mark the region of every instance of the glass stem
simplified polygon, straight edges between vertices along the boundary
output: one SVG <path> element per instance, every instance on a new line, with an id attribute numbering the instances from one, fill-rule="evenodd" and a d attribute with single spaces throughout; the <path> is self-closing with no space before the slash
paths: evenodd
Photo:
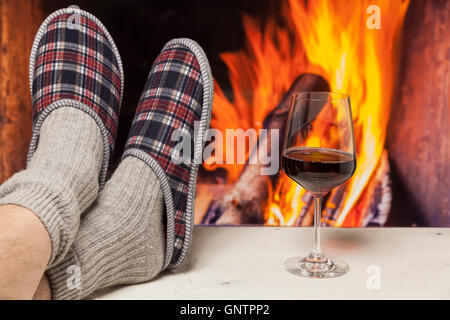
<path id="1" fill-rule="evenodd" d="M 317 255 L 321 255 L 321 243 L 320 239 L 321 225 L 321 197 L 319 196 L 314 196 L 315 207 L 314 220 L 314 243 L 313 252 Z"/>

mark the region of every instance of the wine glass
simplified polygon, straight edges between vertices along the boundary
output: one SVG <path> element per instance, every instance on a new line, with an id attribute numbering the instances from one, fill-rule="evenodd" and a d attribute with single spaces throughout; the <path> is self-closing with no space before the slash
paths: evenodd
<path id="1" fill-rule="evenodd" d="M 344 182 L 352 176 L 356 167 L 356 159 L 353 126 L 349 96 L 345 94 L 326 92 L 300 92 L 292 96 L 282 152 L 282 166 L 287 176 L 299 184 L 314 196 L 315 209 L 314 218 L 314 247 L 307 257 L 294 257 L 287 260 L 285 264 L 286 270 L 296 275 L 311 278 L 332 278 L 340 276 L 348 272 L 350 267 L 345 263 L 333 261 L 326 257 L 321 249 L 320 237 L 321 215 L 321 200 L 330 191 Z"/>

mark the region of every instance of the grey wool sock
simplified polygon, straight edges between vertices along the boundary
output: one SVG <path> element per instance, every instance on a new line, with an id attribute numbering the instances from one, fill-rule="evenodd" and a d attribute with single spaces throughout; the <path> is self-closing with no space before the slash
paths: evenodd
<path id="1" fill-rule="evenodd" d="M 62 107 L 50 113 L 43 123 L 40 132 L 38 146 L 26 169 L 15 174 L 0 187 L 0 205 L 9 204 L 18 205 L 28 209 L 38 216 L 48 231 L 51 240 L 52 250 L 49 266 L 56 264 L 62 260 L 69 249 L 77 233 L 81 213 L 89 207 L 97 197 L 99 189 L 99 176 L 102 164 L 103 150 L 102 138 L 99 127 L 93 119 L 83 111 L 69 107 Z"/>
<path id="2" fill-rule="evenodd" d="M 53 299 L 80 299 L 88 296 L 97 290 L 121 284 L 131 284 L 143 282 L 150 280 L 160 272 L 163 264 L 165 245 L 163 220 L 164 206 L 163 194 L 157 177 L 150 167 L 138 158 L 129 156 L 123 159 L 111 178 L 100 193 L 94 206 L 83 215 L 79 231 L 71 249 L 62 263 L 48 270 L 47 275 L 51 285 Z"/>

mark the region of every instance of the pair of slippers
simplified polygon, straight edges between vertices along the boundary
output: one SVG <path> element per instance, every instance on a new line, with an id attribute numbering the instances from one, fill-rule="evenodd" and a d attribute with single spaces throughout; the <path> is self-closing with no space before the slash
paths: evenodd
<path id="1" fill-rule="evenodd" d="M 174 269 L 182 264 L 189 250 L 192 237 L 196 180 L 204 142 L 203 138 L 210 122 L 213 98 L 213 82 L 210 67 L 205 54 L 197 43 L 189 39 L 176 39 L 167 43 L 155 61 L 140 99 L 122 158 L 132 156 L 139 158 L 152 168 L 158 177 L 165 198 L 166 222 L 166 248 L 163 269 Z M 62 107 L 73 107 L 84 111 L 96 121 L 102 134 L 103 142 L 103 164 L 99 180 L 100 188 L 104 185 L 111 155 L 116 140 L 119 114 L 124 88 L 124 75 L 121 59 L 115 43 L 107 30 L 94 15 L 76 8 L 65 8 L 52 13 L 43 23 L 38 31 L 31 50 L 29 75 L 33 109 L 33 133 L 28 157 L 30 161 L 39 142 L 40 129 L 47 116 L 53 111 Z M 193 152 L 188 161 L 180 161 L 174 154 L 177 132 L 189 135 Z M 195 122 L 200 123 L 194 131 Z"/>

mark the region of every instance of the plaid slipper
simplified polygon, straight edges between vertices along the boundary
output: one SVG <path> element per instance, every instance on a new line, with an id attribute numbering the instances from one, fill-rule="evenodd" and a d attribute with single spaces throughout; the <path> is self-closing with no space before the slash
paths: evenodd
<path id="1" fill-rule="evenodd" d="M 104 148 L 103 157 L 103 163 L 99 179 L 100 189 L 104 185 L 109 163 L 109 159 L 113 149 L 117 133 L 118 115 L 122 98 L 124 84 L 122 64 L 118 51 L 109 33 L 100 21 L 91 14 L 76 8 L 69 7 L 55 12 L 48 16 L 39 29 L 33 43 L 30 59 L 29 76 L 33 114 L 33 132 L 28 157 L 30 161 L 38 145 L 40 129 L 47 116 L 53 111 L 61 107 L 72 107 L 80 109 L 88 114 L 95 120 L 99 127 L 102 135 Z"/>
<path id="2" fill-rule="evenodd" d="M 164 195 L 166 207 L 166 254 L 163 268 L 173 269 L 180 266 L 185 259 L 190 247 L 192 237 L 195 194 L 198 167 L 201 162 L 204 143 L 204 136 L 209 126 L 211 116 L 213 97 L 213 82 L 210 67 L 205 54 L 197 43 L 189 39 L 176 39 L 168 42 L 154 63 L 139 103 L 129 136 L 123 157 L 134 156 L 146 162 L 157 174 Z M 189 138 L 191 155 L 181 162 L 177 152 L 179 140 L 175 137 L 180 135 Z"/>

